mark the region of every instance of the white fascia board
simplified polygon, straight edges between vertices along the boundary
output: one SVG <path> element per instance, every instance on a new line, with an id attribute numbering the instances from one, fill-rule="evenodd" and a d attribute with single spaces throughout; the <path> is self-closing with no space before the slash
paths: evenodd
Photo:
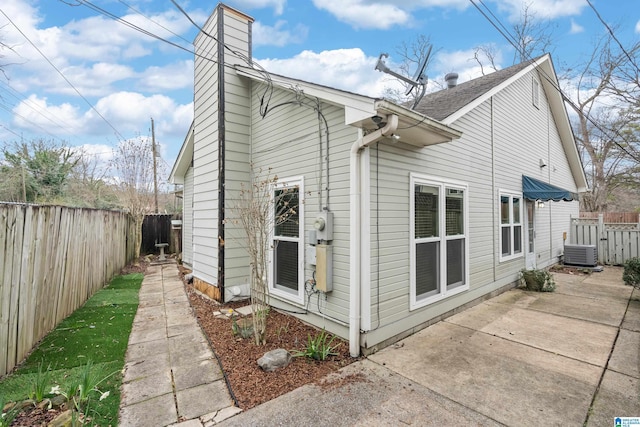
<path id="1" fill-rule="evenodd" d="M 350 125 L 371 117 L 377 114 L 375 106 L 378 99 L 365 96 L 329 87 L 269 73 L 271 78 L 270 80 L 274 85 L 287 90 L 299 90 L 307 96 L 321 99 L 326 102 L 345 108 L 345 124 Z M 241 76 L 265 83 L 267 82 L 263 74 L 252 68 L 241 66 L 235 66 L 236 72 Z"/>
<path id="2" fill-rule="evenodd" d="M 194 131 L 194 122 L 192 122 L 180 150 L 169 176 L 169 182 L 173 184 L 184 184 L 184 177 L 193 159 Z"/>

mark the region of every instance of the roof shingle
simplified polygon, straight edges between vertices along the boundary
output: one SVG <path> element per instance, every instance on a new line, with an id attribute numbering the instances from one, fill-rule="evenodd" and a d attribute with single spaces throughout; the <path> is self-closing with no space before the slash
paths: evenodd
<path id="1" fill-rule="evenodd" d="M 425 95 L 424 97 L 416 107 L 415 111 L 437 120 L 443 120 L 495 87 L 519 72 L 528 66 L 538 58 L 520 63 L 492 73 L 460 84 L 450 89 L 446 89 Z"/>

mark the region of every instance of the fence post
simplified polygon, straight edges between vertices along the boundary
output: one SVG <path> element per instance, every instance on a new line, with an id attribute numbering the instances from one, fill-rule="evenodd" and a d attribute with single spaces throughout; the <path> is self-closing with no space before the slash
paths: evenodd
<path id="1" fill-rule="evenodd" d="M 598 216 L 597 234 L 598 238 L 597 246 L 598 250 L 598 259 L 601 263 L 606 264 L 608 263 L 607 248 L 608 246 L 607 237 L 604 224 L 604 216 L 601 212 Z"/>

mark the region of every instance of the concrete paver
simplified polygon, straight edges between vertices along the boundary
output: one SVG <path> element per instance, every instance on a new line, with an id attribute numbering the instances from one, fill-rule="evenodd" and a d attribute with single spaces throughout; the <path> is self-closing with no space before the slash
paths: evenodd
<path id="1" fill-rule="evenodd" d="M 195 318 L 174 263 L 149 267 L 142 284 L 139 296 L 140 303 L 129 340 L 122 386 L 119 425 L 135 427 L 158 427 L 172 425 L 191 427 L 210 425 L 217 415 L 217 423 L 225 416 L 235 415 L 239 409 L 234 406 L 220 367 L 211 350 L 208 343 Z M 200 418 L 210 415 L 209 419 Z"/>
<path id="2" fill-rule="evenodd" d="M 592 322 L 510 306 L 506 312 L 504 305 L 488 302 L 473 307 L 446 320 L 446 322 L 452 323 L 497 336 L 516 342 L 604 367 L 617 333 L 617 328 Z"/>
<path id="3" fill-rule="evenodd" d="M 632 299 L 629 303 L 627 314 L 622 325 L 622 328 L 633 331 L 640 332 L 640 301 Z"/>
<path id="4" fill-rule="evenodd" d="M 119 422 L 119 426 L 152 427 L 164 426 L 177 421 L 177 412 L 173 393 L 169 393 L 161 396 L 155 397 L 135 404 L 122 406 L 120 407 Z"/>
<path id="5" fill-rule="evenodd" d="M 619 297 L 609 298 L 607 304 L 602 303 L 605 296 L 597 296 L 582 294 L 575 295 L 562 292 L 565 288 L 564 284 L 560 283 L 555 293 L 524 292 L 517 290 L 506 292 L 492 299 L 491 303 L 499 303 L 516 306 L 520 308 L 529 309 L 554 314 L 565 317 L 569 317 L 618 327 L 624 315 L 629 298 L 629 290 L 623 288 L 626 292 Z"/>
<path id="6" fill-rule="evenodd" d="M 614 425 L 613 421 L 615 417 L 640 417 L 640 406 L 639 391 L 640 381 L 635 378 L 607 370 L 605 374 L 601 385 L 594 402 L 593 408 L 589 417 L 587 426 L 597 427 Z"/>
<path id="7" fill-rule="evenodd" d="M 200 417 L 213 411 L 220 410 L 227 407 L 233 406 L 233 401 L 229 395 L 224 381 L 219 380 L 189 388 L 177 391 L 176 396 L 178 411 L 178 415 L 187 419 L 192 419 Z"/>
<path id="8" fill-rule="evenodd" d="M 122 394 L 121 401 L 122 405 L 126 406 L 141 402 L 156 397 L 173 393 L 173 385 L 170 371 L 165 370 L 154 375 L 133 379 L 123 383 L 122 388 Z"/>
<path id="9" fill-rule="evenodd" d="M 638 332 L 621 329 L 613 352 L 609 361 L 608 369 L 636 378 L 640 378 L 640 361 L 638 349 L 640 349 L 640 332 Z"/>
<path id="10" fill-rule="evenodd" d="M 454 401 L 462 404 L 490 418 L 508 425 L 517 420 L 528 420 L 529 425 L 543 425 L 550 419 L 563 419 L 570 425 L 578 425 L 582 423 L 599 381 L 602 368 L 489 334 L 444 321 L 434 325 L 404 340 L 402 347 L 390 347 L 370 356 L 370 359 Z"/>

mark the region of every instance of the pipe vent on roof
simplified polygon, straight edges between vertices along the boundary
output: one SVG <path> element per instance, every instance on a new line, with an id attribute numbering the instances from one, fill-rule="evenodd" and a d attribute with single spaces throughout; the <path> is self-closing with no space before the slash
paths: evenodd
<path id="1" fill-rule="evenodd" d="M 451 73 L 446 74 L 444 78 L 447 84 L 447 87 L 450 89 L 456 86 L 457 84 L 457 80 L 459 76 L 458 73 L 453 72 Z"/>

